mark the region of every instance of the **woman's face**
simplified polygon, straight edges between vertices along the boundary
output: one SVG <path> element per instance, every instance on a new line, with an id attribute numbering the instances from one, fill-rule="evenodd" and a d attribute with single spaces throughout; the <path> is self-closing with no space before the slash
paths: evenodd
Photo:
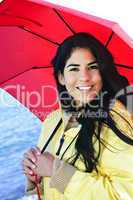
<path id="1" fill-rule="evenodd" d="M 95 57 L 93 55 L 90 50 L 82 48 L 76 48 L 72 53 L 68 60 L 67 61 L 64 69 L 64 73 L 62 76 L 61 72 L 58 77 L 60 84 L 65 85 L 68 92 L 74 99 L 76 103 L 77 106 L 81 106 L 88 103 L 94 99 L 99 93 L 102 88 L 102 80 Z"/>

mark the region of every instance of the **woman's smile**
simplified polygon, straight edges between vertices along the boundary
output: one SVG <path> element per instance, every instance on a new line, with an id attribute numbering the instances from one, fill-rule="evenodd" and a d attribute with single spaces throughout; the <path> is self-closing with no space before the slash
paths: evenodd
<path id="1" fill-rule="evenodd" d="M 79 87 L 75 87 L 81 91 L 88 91 L 93 87 L 89 86 L 77 86 Z"/>

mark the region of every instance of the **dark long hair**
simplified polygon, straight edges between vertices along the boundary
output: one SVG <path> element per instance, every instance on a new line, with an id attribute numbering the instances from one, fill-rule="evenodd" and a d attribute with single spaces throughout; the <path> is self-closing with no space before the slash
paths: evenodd
<path id="1" fill-rule="evenodd" d="M 65 97 L 70 97 L 68 98 L 60 98 L 62 109 L 65 109 L 66 112 L 70 112 L 75 111 L 75 107 L 71 105 L 73 100 L 74 101 L 73 97 L 68 94 L 65 86 L 63 86 L 59 83 L 58 76 L 60 72 L 63 76 L 65 64 L 67 60 L 71 55 L 74 49 L 79 48 L 84 48 L 90 50 L 94 56 L 98 64 L 103 83 L 102 92 L 107 92 L 104 99 L 102 108 L 100 105 L 100 100 L 93 100 L 90 105 L 98 105 L 98 108 L 91 106 L 87 104 L 84 108 L 85 113 L 88 111 L 97 112 L 99 109 L 103 114 L 106 110 L 107 116 L 103 116 L 98 117 L 95 115 L 91 117 L 87 115 L 85 116 L 81 115 L 78 119 L 79 123 L 83 125 L 78 135 L 75 145 L 76 153 L 72 162 L 73 166 L 78 158 L 82 158 L 84 161 L 86 167 L 86 171 L 90 172 L 94 169 L 96 169 L 100 152 L 101 143 L 102 143 L 100 136 L 103 123 L 105 123 L 123 140 L 128 143 L 133 144 L 133 141 L 128 141 L 128 138 L 116 127 L 115 123 L 111 117 L 109 111 L 109 106 L 110 100 L 114 98 L 117 92 L 126 87 L 128 83 L 127 79 L 119 74 L 114 64 L 113 58 L 111 54 L 105 46 L 101 42 L 91 35 L 87 33 L 78 33 L 69 37 L 63 41 L 59 47 L 55 56 L 52 61 L 54 68 L 54 74 L 59 94 L 63 93 Z M 99 145 L 99 149 L 98 153 L 95 152 L 93 140 L 93 135 L 98 139 Z M 123 94 L 117 98 L 126 106 L 126 98 Z M 97 126 L 97 131 L 95 130 Z"/>

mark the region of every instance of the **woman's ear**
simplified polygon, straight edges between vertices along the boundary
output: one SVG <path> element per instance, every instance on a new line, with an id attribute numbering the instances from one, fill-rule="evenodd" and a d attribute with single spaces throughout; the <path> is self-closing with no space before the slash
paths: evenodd
<path id="1" fill-rule="evenodd" d="M 65 85 L 65 81 L 64 77 L 61 73 L 60 71 L 58 75 L 58 80 L 60 84 L 64 86 Z"/>

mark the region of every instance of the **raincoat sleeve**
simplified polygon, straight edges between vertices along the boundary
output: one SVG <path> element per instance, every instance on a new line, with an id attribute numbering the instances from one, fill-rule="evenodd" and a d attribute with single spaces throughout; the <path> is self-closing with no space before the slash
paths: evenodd
<path id="1" fill-rule="evenodd" d="M 97 172 L 91 173 L 85 172 L 78 170 L 74 167 L 69 164 L 64 162 L 57 159 L 56 159 L 54 164 L 55 172 L 53 169 L 53 174 L 51 178 L 50 185 L 51 188 L 54 188 L 63 194 L 66 199 L 74 199 L 76 198 L 74 197 L 79 197 L 75 199 L 79 199 L 85 200 L 87 199 L 96 200 L 97 198 L 100 200 L 132 200 L 133 198 L 133 173 L 129 172 L 128 171 L 128 170 L 123 171 L 119 170 L 118 171 L 114 170 L 109 171 L 101 168 L 100 170 L 100 167 L 97 174 Z"/>

